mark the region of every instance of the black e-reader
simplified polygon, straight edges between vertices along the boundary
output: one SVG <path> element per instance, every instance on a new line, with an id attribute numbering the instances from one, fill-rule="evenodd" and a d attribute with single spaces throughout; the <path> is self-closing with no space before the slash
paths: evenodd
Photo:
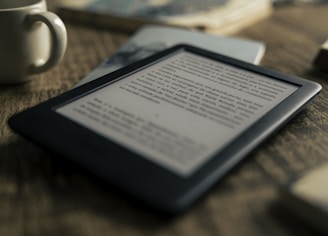
<path id="1" fill-rule="evenodd" d="M 22 135 L 83 167 L 139 200 L 158 210 L 168 213 L 177 213 L 184 210 L 203 194 L 226 173 L 246 156 L 252 150 L 285 124 L 321 91 L 321 86 L 314 82 L 280 73 L 187 45 L 178 45 L 118 70 L 15 115 L 9 119 L 9 126 Z"/>

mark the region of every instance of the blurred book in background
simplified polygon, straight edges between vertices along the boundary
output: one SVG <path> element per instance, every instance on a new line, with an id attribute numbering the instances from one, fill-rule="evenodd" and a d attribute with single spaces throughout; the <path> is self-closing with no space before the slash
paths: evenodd
<path id="1" fill-rule="evenodd" d="M 271 0 L 60 0 L 58 7 L 58 12 L 65 20 L 77 21 L 94 25 L 108 27 L 128 31 L 133 31 L 146 24 L 157 24 L 199 29 L 208 32 L 223 34 L 230 34 L 249 26 L 269 16 L 272 11 L 272 4 Z"/>

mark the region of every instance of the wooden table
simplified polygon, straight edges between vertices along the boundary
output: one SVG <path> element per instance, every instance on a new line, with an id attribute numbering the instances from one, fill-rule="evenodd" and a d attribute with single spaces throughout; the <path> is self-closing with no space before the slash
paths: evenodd
<path id="1" fill-rule="evenodd" d="M 57 95 L 69 89 L 127 40 L 128 34 L 67 23 L 69 37 L 68 48 L 65 58 L 56 68 L 35 78 L 32 82 L 15 86 L 0 86 L 0 236 L 30 235 L 36 236 L 97 235 L 131 235 L 135 236 L 156 235 L 189 235 L 315 235 L 316 231 L 282 208 L 277 202 L 276 184 L 283 184 L 293 175 L 325 162 L 328 158 L 328 95 L 326 89 L 328 85 L 328 73 L 319 72 L 310 65 L 320 45 L 328 35 L 328 5 L 291 6 L 277 7 L 272 17 L 238 33 L 234 36 L 262 41 L 267 45 L 267 51 L 262 62 L 263 66 L 316 81 L 323 85 L 323 91 L 312 103 L 276 135 L 256 150 L 243 162 L 212 188 L 210 192 L 185 213 L 173 218 L 167 219 L 136 205 L 133 201 L 123 198 L 112 189 L 76 167 L 68 164 L 15 134 L 8 128 L 6 121 L 14 113 Z"/>

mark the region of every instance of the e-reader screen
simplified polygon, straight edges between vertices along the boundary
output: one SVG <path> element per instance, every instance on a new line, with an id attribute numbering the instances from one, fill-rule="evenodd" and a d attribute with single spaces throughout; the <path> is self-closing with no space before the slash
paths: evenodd
<path id="1" fill-rule="evenodd" d="M 72 101 L 56 108 L 56 112 L 105 137 L 139 154 L 150 161 L 182 177 L 188 177 L 252 125 L 298 89 L 299 85 L 295 84 L 243 69 L 184 50 L 179 50 L 171 54 L 117 80 L 110 84 Z"/>

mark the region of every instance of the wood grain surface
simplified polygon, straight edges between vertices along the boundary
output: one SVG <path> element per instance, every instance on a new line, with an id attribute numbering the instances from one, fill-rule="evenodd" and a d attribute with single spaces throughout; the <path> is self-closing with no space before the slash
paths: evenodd
<path id="1" fill-rule="evenodd" d="M 314 229 L 281 207 L 276 194 L 276 184 L 283 184 L 292 176 L 328 161 L 328 95 L 326 89 L 328 85 L 328 74 L 317 70 L 311 65 L 321 43 L 328 37 L 328 5 L 291 5 L 277 8 L 271 17 L 240 32 L 234 36 L 265 42 L 267 50 L 262 62 L 263 66 L 312 80 L 323 84 L 323 91 L 313 102 L 267 142 L 257 149 L 215 186 L 186 213 L 170 218 L 164 218 L 149 210 L 122 196 L 110 187 L 76 167 L 65 162 L 12 132 L 7 125 L 8 118 L 15 113 L 67 91 L 128 39 L 129 35 L 108 29 L 98 29 L 66 22 L 69 37 L 67 52 L 62 62 L 49 72 L 36 76 L 31 82 L 13 86 L 0 86 L 0 236 L 33 236 L 104 235 L 137 236 L 156 235 L 160 236 L 201 235 L 314 235 L 319 234 Z"/>

